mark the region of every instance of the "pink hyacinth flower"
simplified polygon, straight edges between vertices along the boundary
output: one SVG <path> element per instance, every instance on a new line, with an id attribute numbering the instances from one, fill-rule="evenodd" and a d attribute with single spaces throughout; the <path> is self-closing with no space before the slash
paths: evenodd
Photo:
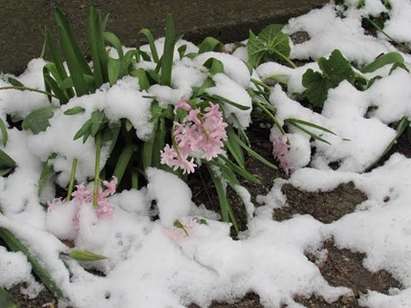
<path id="1" fill-rule="evenodd" d="M 273 155 L 278 161 L 282 170 L 287 174 L 285 175 L 289 175 L 290 171 L 290 165 L 288 159 L 289 148 L 287 136 L 283 135 L 279 136 L 277 136 L 273 138 L 272 143 L 273 141 Z"/>
<path id="2" fill-rule="evenodd" d="M 177 101 L 175 105 L 177 109 L 181 109 L 186 111 L 190 111 L 192 108 L 192 107 L 186 100 L 182 99 L 178 100 L 180 101 Z"/>

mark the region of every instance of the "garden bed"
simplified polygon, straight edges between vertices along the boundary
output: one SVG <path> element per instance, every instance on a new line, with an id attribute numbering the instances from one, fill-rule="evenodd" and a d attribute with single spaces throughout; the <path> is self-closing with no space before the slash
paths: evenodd
<path id="1" fill-rule="evenodd" d="M 1 153 L 0 160 L 0 303 L 17 303 L 21 307 L 64 306 L 77 308 L 94 307 L 336 307 L 407 308 L 411 299 L 411 268 L 409 247 L 411 219 L 411 155 L 409 119 L 411 115 L 410 33 L 411 6 L 406 0 L 337 2 L 290 20 L 286 26 L 270 25 L 260 33 L 251 33 L 248 41 L 225 44 L 208 37 L 198 46 L 177 37 L 171 17 L 167 21 L 165 39 L 154 40 L 148 29 L 141 31 L 149 43 L 136 49 L 125 48 L 114 34 L 104 30 L 103 15 L 91 8 L 89 19 L 91 58 L 82 58 L 63 12 L 55 11 L 60 34 L 58 40 L 48 36 L 45 58 L 31 61 L 26 72 L 19 76 L 3 75 L 0 84 Z M 52 52 L 55 42 L 61 44 L 62 56 Z"/>

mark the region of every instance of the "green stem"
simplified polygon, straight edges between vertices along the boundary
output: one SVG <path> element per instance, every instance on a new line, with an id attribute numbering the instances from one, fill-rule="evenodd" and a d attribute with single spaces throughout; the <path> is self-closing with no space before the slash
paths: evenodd
<path id="1" fill-rule="evenodd" d="M 94 179 L 93 200 L 93 207 L 97 208 L 98 204 L 97 203 L 98 199 L 98 195 L 100 187 L 100 161 L 101 155 L 102 141 L 102 137 L 100 133 L 98 133 L 95 137 L 96 150 L 95 161 L 95 175 Z"/>
<path id="2" fill-rule="evenodd" d="M 26 90 L 28 91 L 35 92 L 47 95 L 58 99 L 58 97 L 49 92 L 36 89 L 27 87 L 13 86 L 7 86 L 5 87 L 0 87 L 0 90 L 18 90 L 22 91 Z"/>
<path id="3" fill-rule="evenodd" d="M 296 67 L 297 69 L 297 67 L 294 62 L 292 62 L 289 58 L 285 56 L 281 53 L 275 50 L 273 51 L 291 66 L 291 67 L 295 69 Z"/>
<path id="4" fill-rule="evenodd" d="M 67 193 L 66 200 L 69 201 L 71 200 L 71 196 L 73 191 L 75 181 L 77 168 L 78 163 L 78 159 L 76 158 L 74 159 L 73 159 L 71 168 L 70 179 L 69 185 Z"/>

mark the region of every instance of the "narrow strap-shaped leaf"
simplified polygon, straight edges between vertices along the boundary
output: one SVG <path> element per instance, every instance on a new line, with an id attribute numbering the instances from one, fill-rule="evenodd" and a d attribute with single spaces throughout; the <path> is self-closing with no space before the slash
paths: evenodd
<path id="1" fill-rule="evenodd" d="M 83 95 L 88 93 L 89 91 L 86 81 L 84 79 L 84 74 L 92 74 L 90 69 L 75 40 L 70 26 L 65 16 L 59 8 L 55 8 L 55 17 L 58 28 L 58 31 L 60 39 L 60 43 L 63 50 L 74 86 L 78 96 Z"/>
<path id="2" fill-rule="evenodd" d="M 244 167 L 244 156 L 240 145 L 236 141 L 233 137 L 234 136 L 231 135 L 236 133 L 231 129 L 229 129 L 227 133 L 228 137 L 226 142 L 225 143 L 226 147 L 228 148 L 229 152 L 233 157 L 238 164 L 239 166 Z"/>
<path id="3" fill-rule="evenodd" d="M 221 161 L 222 160 L 227 164 L 229 168 L 230 168 L 237 174 L 247 180 L 253 183 L 257 183 L 256 184 L 260 183 L 260 181 L 257 177 L 246 170 L 246 169 L 239 166 L 234 163 L 227 158 L 222 155 L 220 157 Z"/>
<path id="4" fill-rule="evenodd" d="M 139 86 L 140 86 L 140 90 L 147 90 L 150 86 L 150 82 L 146 72 L 143 69 L 139 68 L 140 69 L 133 70 L 130 74 L 138 78 Z"/>
<path id="5" fill-rule="evenodd" d="M 120 185 L 126 170 L 131 160 L 135 147 L 133 144 L 128 144 L 122 151 L 118 159 L 113 175 L 117 178 L 118 184 L 119 185 Z"/>
<path id="6" fill-rule="evenodd" d="M 93 72 L 96 85 L 98 87 L 104 83 L 103 64 L 107 62 L 105 58 L 106 58 L 106 53 L 104 47 L 104 42 L 100 17 L 100 14 L 98 14 L 94 6 L 90 6 L 88 20 L 88 39 L 90 47 L 90 52 L 92 57 L 93 63 Z"/>
<path id="7" fill-rule="evenodd" d="M 239 232 L 239 230 L 235 217 L 233 213 L 229 202 L 227 196 L 225 188 L 222 182 L 221 178 L 216 175 L 211 166 L 208 166 L 209 173 L 216 189 L 219 201 L 220 208 L 223 220 L 223 221 L 227 222 L 231 221 L 237 233 Z"/>
<path id="8" fill-rule="evenodd" d="M 109 58 L 108 61 L 108 77 L 110 84 L 110 85 L 114 85 L 116 83 L 120 76 L 121 70 L 121 61 L 118 59 Z"/>
<path id="9" fill-rule="evenodd" d="M 69 253 L 69 256 L 74 259 L 81 262 L 90 262 L 103 260 L 108 258 L 107 257 L 92 252 L 87 250 L 72 249 Z"/>
<path id="10" fill-rule="evenodd" d="M 324 127 L 311 122 L 306 121 L 299 119 L 293 118 L 289 118 L 285 120 L 290 123 L 296 123 L 310 127 L 335 135 L 336 135 L 334 132 Z"/>
<path id="11" fill-rule="evenodd" d="M 166 20 L 165 39 L 163 56 L 162 57 L 161 73 L 160 84 L 162 85 L 171 86 L 172 64 L 173 66 L 174 50 L 176 41 L 176 37 L 174 21 L 171 15 L 167 15 Z"/>
<path id="12" fill-rule="evenodd" d="M 258 160 L 262 163 L 274 170 L 275 170 L 279 169 L 273 164 L 264 158 L 248 146 L 235 134 L 234 133 L 234 137 L 239 144 L 249 155 Z"/>
<path id="13" fill-rule="evenodd" d="M 117 51 L 118 55 L 120 59 L 124 56 L 123 49 L 123 47 L 120 40 L 114 33 L 110 32 L 104 32 L 103 34 L 104 40 L 105 40 L 111 44 Z"/>
<path id="14" fill-rule="evenodd" d="M 0 307 L 5 308 L 18 308 L 17 304 L 14 303 L 13 300 L 12 296 L 3 288 L 0 287 Z"/>
<path id="15" fill-rule="evenodd" d="M 42 164 L 42 170 L 39 178 L 38 185 L 38 195 L 40 196 L 41 193 L 47 183 L 49 179 L 53 174 L 54 170 L 53 171 L 53 167 L 50 163 L 50 161 L 56 157 L 56 153 L 53 153 L 49 155 L 48 159 L 44 162 Z"/>
<path id="16" fill-rule="evenodd" d="M 326 140 L 318 135 L 310 131 L 303 126 L 296 122 L 288 122 L 288 123 L 293 125 L 294 126 L 307 134 L 311 137 L 316 140 L 318 140 L 325 143 L 330 145 L 331 143 Z"/>
<path id="17" fill-rule="evenodd" d="M 221 103 L 225 103 L 233 106 L 241 110 L 248 110 L 252 107 L 246 106 L 244 106 L 240 104 L 234 102 L 224 97 L 217 95 L 208 95 L 211 99 L 217 102 Z"/>
<path id="18" fill-rule="evenodd" d="M 31 263 L 33 272 L 53 295 L 58 298 L 62 298 L 64 297 L 63 293 L 60 288 L 59 288 L 45 268 L 41 264 L 38 260 L 22 242 L 16 237 L 9 230 L 4 228 L 0 228 L 0 237 L 6 244 L 9 249 L 13 251 L 20 251 L 25 254 L 29 262 Z"/>
<path id="19" fill-rule="evenodd" d="M 368 73 L 373 72 L 382 67 L 389 64 L 402 64 L 404 63 L 404 59 L 402 55 L 400 53 L 396 52 L 390 52 L 376 58 L 373 62 L 365 66 L 361 71 L 364 73 Z"/>
<path id="20" fill-rule="evenodd" d="M 150 49 L 152 56 L 153 61 L 156 63 L 160 62 L 159 61 L 159 58 L 157 50 L 154 42 L 154 38 L 151 31 L 149 29 L 145 28 L 140 31 L 140 33 L 141 33 L 145 36 L 149 44 Z"/>
<path id="21" fill-rule="evenodd" d="M 2 138 L 2 142 L 3 146 L 7 146 L 6 145 L 8 141 L 8 134 L 7 127 L 4 121 L 0 117 L 0 129 Z"/>

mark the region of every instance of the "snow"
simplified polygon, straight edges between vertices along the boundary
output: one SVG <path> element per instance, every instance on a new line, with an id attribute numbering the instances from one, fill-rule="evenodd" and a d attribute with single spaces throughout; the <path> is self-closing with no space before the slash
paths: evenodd
<path id="1" fill-rule="evenodd" d="M 0 90 L 0 118 L 4 119 L 6 114 L 10 114 L 18 120 L 23 118 L 32 111 L 38 108 L 46 106 L 50 104 L 47 98 L 44 94 L 29 91 L 11 90 Z M 5 75 L 5 77 L 13 77 L 28 87 L 40 90 L 44 90 L 44 86 L 42 69 L 46 63 L 42 58 L 36 58 L 38 59 L 33 59 L 28 63 L 27 68 L 21 75 L 17 77 L 9 75 Z M 0 78 L 0 87 L 6 87 L 11 85 Z"/>
<path id="2" fill-rule="evenodd" d="M 151 200 L 155 200 L 158 208 L 161 223 L 169 227 L 173 225 L 176 220 L 189 214 L 191 206 L 191 191 L 187 184 L 178 177 L 168 172 L 154 168 L 148 168 L 146 171 L 149 183 L 147 187 L 149 196 L 151 197 Z M 168 206 L 169 202 L 175 205 L 171 208 Z"/>
<path id="3" fill-rule="evenodd" d="M 207 89 L 207 93 L 213 95 L 217 95 L 225 98 L 236 103 L 249 108 L 250 109 L 244 110 L 239 109 L 236 107 L 228 104 L 224 104 L 224 108 L 225 116 L 230 119 L 231 115 L 235 116 L 241 126 L 245 128 L 249 126 L 251 119 L 252 103 L 251 98 L 245 89 L 244 89 L 237 83 L 232 80 L 226 75 L 222 73 L 219 73 L 215 75 L 214 74 L 213 79 L 216 85 L 213 87 Z M 237 122 L 232 120 L 232 124 Z"/>
<path id="4" fill-rule="evenodd" d="M 291 58 L 302 59 L 316 59 L 322 56 L 328 56 L 334 49 L 338 49 L 343 53 L 346 58 L 359 64 L 364 64 L 369 63 L 380 54 L 394 50 L 393 46 L 385 40 L 366 35 L 361 25 L 361 15 L 358 11 L 352 10 L 348 11 L 344 18 L 337 17 L 337 13 L 334 5 L 329 4 L 320 9 L 315 9 L 305 15 L 291 19 L 286 27 L 286 31 L 291 34 L 300 31 L 304 31 L 308 33 L 310 37 L 309 41 L 294 45 L 291 51 Z"/>
<path id="5" fill-rule="evenodd" d="M 0 279 L 0 287 L 9 288 L 21 282 L 30 280 L 31 274 L 31 266 L 28 262 L 26 256 L 21 252 L 8 252 L 4 247 L 0 246 L 0 270 L 1 274 Z"/>

